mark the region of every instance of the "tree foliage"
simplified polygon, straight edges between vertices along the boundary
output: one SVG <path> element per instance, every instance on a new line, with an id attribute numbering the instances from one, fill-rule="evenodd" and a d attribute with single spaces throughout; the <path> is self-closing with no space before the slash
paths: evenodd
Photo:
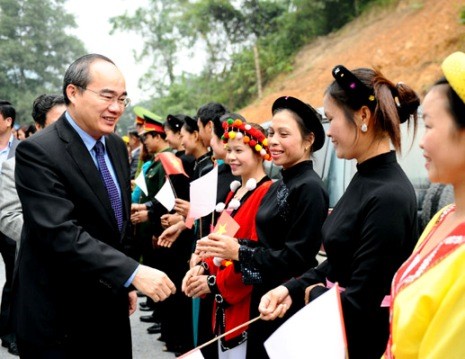
<path id="1" fill-rule="evenodd" d="M 151 1 L 149 9 L 138 8 L 133 16 L 123 15 L 110 19 L 113 26 L 112 34 L 116 30 L 123 31 L 135 31 L 145 39 L 143 48 L 135 54 L 136 61 L 148 57 L 151 61 L 151 65 L 145 76 L 145 80 L 140 85 L 145 89 L 151 89 L 157 92 L 163 91 L 166 85 L 172 84 L 175 80 L 175 76 L 174 69 L 178 59 L 178 47 L 187 44 L 180 35 L 178 29 L 175 25 L 180 17 L 179 11 L 182 1 L 161 0 Z M 156 71 L 161 68 L 165 69 L 162 74 Z"/>
<path id="2" fill-rule="evenodd" d="M 178 112 L 182 110 L 193 113 L 197 107 L 206 102 L 213 101 L 222 102 L 233 110 L 245 105 L 257 95 L 257 85 L 253 46 L 258 48 L 260 63 L 260 74 L 264 85 L 278 74 L 292 69 L 292 58 L 301 46 L 315 38 L 338 29 L 361 13 L 367 5 L 384 0 L 190 0 L 150 0 L 149 8 L 137 10 L 134 16 L 123 15 L 113 19 L 113 31 L 133 30 L 145 37 L 145 47 L 138 55 L 138 59 L 150 57 L 154 64 L 142 82 L 153 89 L 153 109 L 159 113 Z M 205 50 L 206 58 L 201 70 L 180 72 L 177 65 L 181 56 L 185 56 L 188 48 L 187 56 L 193 56 L 194 51 Z"/>
<path id="3" fill-rule="evenodd" d="M 18 123 L 31 122 L 30 114 L 33 100 L 42 93 L 61 93 L 61 87 L 63 75 L 66 68 L 70 63 L 85 52 L 82 42 L 65 31 L 76 27 L 74 17 L 66 12 L 63 5 L 66 0 L 0 0 L 0 98 L 8 100 L 14 105 L 18 113 Z"/>

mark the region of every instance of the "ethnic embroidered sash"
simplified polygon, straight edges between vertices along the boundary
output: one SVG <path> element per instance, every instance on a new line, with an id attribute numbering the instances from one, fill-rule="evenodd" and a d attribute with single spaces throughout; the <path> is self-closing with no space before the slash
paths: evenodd
<path id="1" fill-rule="evenodd" d="M 420 253 L 430 239 L 432 235 L 449 214 L 455 212 L 455 204 L 444 210 L 436 223 L 431 229 L 426 238 L 409 258 L 399 269 L 396 273 L 393 279 L 391 290 L 392 297 L 395 299 L 396 295 L 403 289 L 420 277 L 465 243 L 465 222 L 459 225 L 443 240 L 426 255 Z M 390 309 L 390 335 L 385 356 L 386 359 L 393 359 L 394 357 L 391 351 L 392 343 L 392 331 L 393 299 Z"/>

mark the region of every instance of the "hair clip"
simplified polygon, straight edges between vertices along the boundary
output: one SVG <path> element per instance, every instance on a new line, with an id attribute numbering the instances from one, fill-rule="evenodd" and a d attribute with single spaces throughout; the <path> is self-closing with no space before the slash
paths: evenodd
<path id="1" fill-rule="evenodd" d="M 371 90 L 364 84 L 350 71 L 342 65 L 339 65 L 333 68 L 332 74 L 336 81 L 351 98 L 358 107 L 371 102 L 374 102 L 376 98 L 372 90 Z"/>

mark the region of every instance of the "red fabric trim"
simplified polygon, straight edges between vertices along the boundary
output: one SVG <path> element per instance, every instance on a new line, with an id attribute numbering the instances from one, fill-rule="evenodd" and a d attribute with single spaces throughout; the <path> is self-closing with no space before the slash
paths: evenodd
<path id="1" fill-rule="evenodd" d="M 233 264 L 226 267 L 218 267 L 214 265 L 213 261 L 210 257 L 207 261 L 210 269 L 211 274 L 216 275 L 219 292 L 230 305 L 225 311 L 225 328 L 222 328 L 225 333 L 233 328 L 250 320 L 250 306 L 252 286 L 243 284 L 241 273 L 236 272 Z M 256 241 L 258 240 L 256 231 L 255 218 L 261 202 L 272 183 L 271 180 L 261 184 L 247 199 L 238 209 L 232 218 L 241 226 L 236 234 L 235 238 L 245 238 Z M 245 327 L 226 336 L 227 341 L 236 337 L 249 328 Z M 219 328 L 215 328 L 216 320 L 216 303 L 214 303 L 212 321 L 213 329 L 218 332 Z M 226 204 L 232 199 L 234 193 L 230 192 L 227 197 Z"/>
<path id="2" fill-rule="evenodd" d="M 427 236 L 416 250 L 399 269 L 396 273 L 393 279 L 391 290 L 392 302 L 391 300 L 390 313 L 391 318 L 390 325 L 390 334 L 385 354 L 386 359 L 393 359 L 394 357 L 391 350 L 392 346 L 392 321 L 393 309 L 395 298 L 398 293 L 423 275 L 427 271 L 432 268 L 465 243 L 464 231 L 465 223 L 462 223 L 457 226 L 439 243 L 426 254 L 420 254 L 420 251 L 424 248 L 431 237 L 447 216 L 455 211 L 455 206 L 451 206 L 440 216 L 436 224 L 431 229 Z"/>
<path id="3" fill-rule="evenodd" d="M 152 131 L 160 133 L 164 133 L 164 129 L 162 125 L 151 123 L 150 123 L 146 121 L 144 124 L 144 132 L 152 132 Z"/>
<path id="4" fill-rule="evenodd" d="M 143 118 L 136 116 L 135 123 L 141 125 L 143 125 L 145 121 Z"/>

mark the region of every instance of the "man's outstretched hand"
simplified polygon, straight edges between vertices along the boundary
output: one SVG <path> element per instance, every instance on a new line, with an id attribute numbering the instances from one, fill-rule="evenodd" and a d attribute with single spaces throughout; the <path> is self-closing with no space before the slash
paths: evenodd
<path id="1" fill-rule="evenodd" d="M 161 271 L 141 264 L 138 270 L 132 283 L 139 291 L 148 296 L 156 302 L 164 300 L 176 292 L 176 288 L 173 283 L 165 273 Z"/>

